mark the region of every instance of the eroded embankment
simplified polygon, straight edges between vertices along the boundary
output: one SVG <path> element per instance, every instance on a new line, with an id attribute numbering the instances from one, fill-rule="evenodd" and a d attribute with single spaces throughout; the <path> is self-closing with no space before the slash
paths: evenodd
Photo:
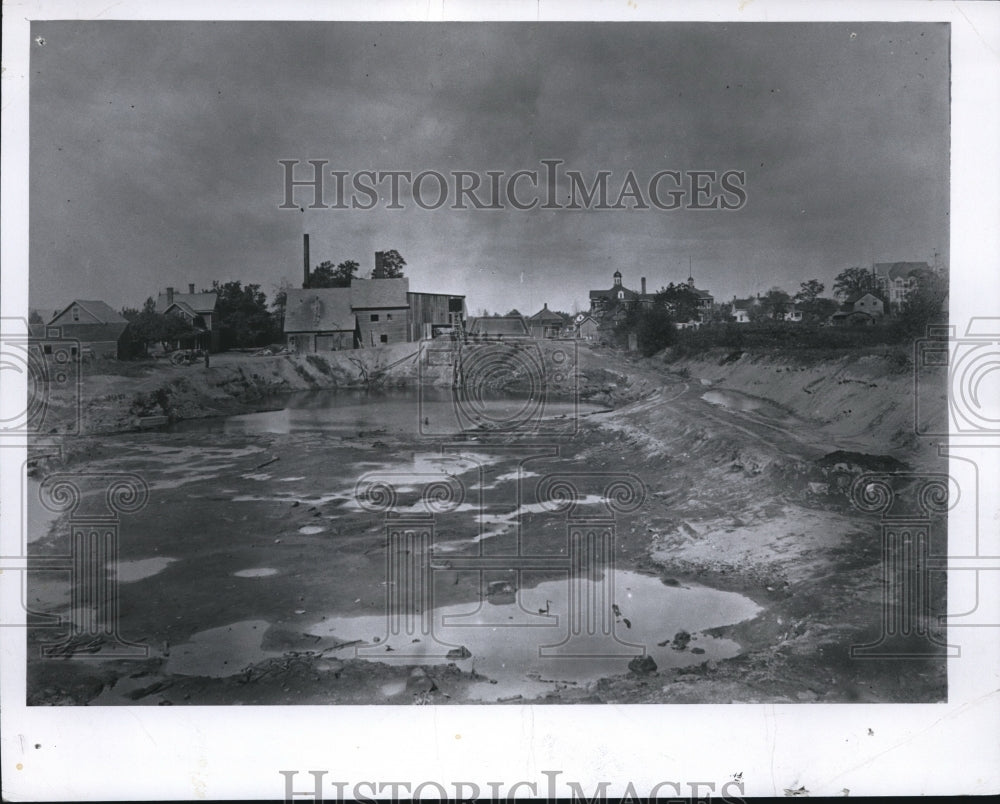
<path id="1" fill-rule="evenodd" d="M 818 435 L 842 448 L 897 456 L 909 463 L 925 459 L 937 453 L 937 444 L 916 434 L 915 389 L 920 388 L 921 416 L 936 420 L 942 416 L 948 401 L 944 374 L 915 376 L 912 362 L 898 350 L 888 350 L 861 354 L 848 352 L 832 357 L 815 358 L 807 350 L 752 353 L 715 350 L 699 356 L 661 364 L 667 369 L 687 376 L 711 389 L 731 390 L 773 403 L 777 408 L 816 426 Z"/>
<path id="2" fill-rule="evenodd" d="M 81 364 L 79 388 L 73 382 L 47 388 L 42 431 L 48 435 L 84 435 L 131 431 L 186 419 L 234 414 L 282 406 L 281 395 L 306 390 L 401 387 L 423 384 L 450 388 L 458 376 L 482 392 L 544 393 L 556 399 L 578 396 L 609 404 L 631 398 L 637 391 L 622 392 L 630 381 L 627 374 L 609 369 L 616 359 L 564 342 L 532 342 L 457 346 L 449 341 L 396 344 L 372 349 L 301 355 L 256 355 L 229 353 L 212 356 L 210 365 L 174 366 L 165 361 L 113 364 Z M 455 370 L 458 363 L 466 372 Z"/>

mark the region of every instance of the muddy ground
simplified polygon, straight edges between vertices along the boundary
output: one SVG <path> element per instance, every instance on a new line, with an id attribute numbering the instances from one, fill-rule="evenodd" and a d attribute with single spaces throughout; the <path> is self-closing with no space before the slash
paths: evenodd
<path id="1" fill-rule="evenodd" d="M 135 472 L 150 485 L 148 504 L 121 519 L 118 617 L 120 637 L 145 647 L 146 658 L 114 659 L 100 655 L 102 637 L 67 642 L 67 627 L 29 629 L 28 703 L 112 705 L 534 702 L 538 703 L 907 702 L 944 701 L 948 689 L 943 659 L 851 659 L 850 647 L 879 640 L 886 586 L 877 518 L 855 510 L 847 495 L 854 478 L 866 471 L 935 468 L 934 445 L 916 441 L 905 426 L 909 373 L 877 355 L 808 362 L 799 357 L 710 355 L 680 363 L 633 359 L 603 350 L 583 350 L 574 379 L 581 397 L 613 409 L 548 421 L 541 436 L 499 432 L 487 427 L 458 436 L 432 438 L 395 432 L 258 434 L 135 431 L 134 394 L 152 394 L 164 381 L 153 372 L 134 378 L 89 378 L 83 408 L 102 423 L 84 435 L 37 445 L 31 472 L 36 482 L 54 473 Z M 428 664 L 386 654 L 383 662 L 357 657 L 358 639 L 341 627 L 348 619 L 385 616 L 387 587 L 386 517 L 359 504 L 356 484 L 367 473 L 444 473 L 463 487 L 467 505 L 435 514 L 434 606 L 506 604 L 566 575 L 554 569 L 515 574 L 500 563 L 485 573 L 456 568 L 462 555 L 514 553 L 518 540 L 538 554 L 566 555 L 566 517 L 534 506 L 534 485 L 551 473 L 589 473 L 597 478 L 631 474 L 644 486 L 642 505 L 615 516 L 615 568 L 657 579 L 666 590 L 734 592 L 754 613 L 739 621 L 704 627 L 646 613 L 640 623 L 616 589 L 615 635 L 647 634 L 656 665 L 621 658 L 602 677 L 579 680 L 534 675 L 522 685 L 494 677 L 467 650 Z M 262 390 L 303 372 L 267 357 L 258 370 L 239 360 L 238 374 L 253 379 L 247 392 L 198 379 L 206 387 L 186 391 L 186 416 L 276 405 Z M 31 572 L 26 595 L 30 610 L 76 618 L 65 572 Z M 32 555 L 68 552 L 68 519 L 37 519 Z M 319 370 L 313 365 L 311 387 L 352 383 L 358 375 Z M 945 611 L 944 573 L 932 574 L 931 615 Z M 369 654 L 399 644 L 375 633 L 359 641 Z M 389 379 L 403 385 L 422 379 L 407 365 Z M 402 480 L 401 508 L 417 505 L 411 485 Z M 58 645 L 59 658 L 40 658 L 44 645 Z M 939 545 L 947 537 L 943 520 L 932 532 Z M 942 639 L 933 617 L 922 625 Z M 234 372 L 223 362 L 209 371 Z M 566 396 L 569 382 L 552 390 Z M 496 695 L 482 695 L 495 680 Z M 198 403 L 211 395 L 217 407 Z"/>

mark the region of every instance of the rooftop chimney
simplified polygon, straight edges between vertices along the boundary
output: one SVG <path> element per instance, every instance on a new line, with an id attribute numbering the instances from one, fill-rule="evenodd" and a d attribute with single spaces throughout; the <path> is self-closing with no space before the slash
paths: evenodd
<path id="1" fill-rule="evenodd" d="M 188 288 L 188 293 L 192 295 L 196 294 L 195 293 L 195 284 L 193 283 L 189 283 Z"/>
<path id="2" fill-rule="evenodd" d="M 168 306 L 173 304 L 174 300 L 174 287 L 166 287 L 166 300 Z"/>
<path id="3" fill-rule="evenodd" d="M 646 279 L 645 277 L 641 277 L 641 293 L 642 295 L 646 295 Z"/>
<path id="4" fill-rule="evenodd" d="M 304 267 L 303 282 L 302 288 L 306 290 L 309 286 L 310 263 L 309 248 L 309 234 L 303 234 L 303 263 Z"/>
<path id="5" fill-rule="evenodd" d="M 384 266 L 384 252 L 378 250 L 375 254 L 375 266 L 373 274 L 373 278 L 383 278 Z"/>

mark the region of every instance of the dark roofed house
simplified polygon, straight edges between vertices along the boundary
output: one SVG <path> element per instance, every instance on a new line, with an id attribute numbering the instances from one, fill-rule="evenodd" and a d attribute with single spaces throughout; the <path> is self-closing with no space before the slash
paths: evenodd
<path id="1" fill-rule="evenodd" d="M 735 298 L 731 304 L 731 311 L 736 323 L 749 323 L 752 309 L 760 304 L 760 297 L 751 297 L 744 299 L 739 299 Z"/>
<path id="2" fill-rule="evenodd" d="M 528 318 L 527 323 L 531 337 L 538 338 L 555 338 L 560 336 L 568 321 L 560 314 L 549 310 L 546 302 L 542 309 Z"/>
<path id="3" fill-rule="evenodd" d="M 188 293 L 178 293 L 171 287 L 167 287 L 165 292 L 158 294 L 155 307 L 157 313 L 179 315 L 190 323 L 198 331 L 197 346 L 215 352 L 219 347 L 219 331 L 215 320 L 218 297 L 213 291 L 198 293 L 194 290 L 195 286 L 192 282 L 188 287 Z"/>
<path id="4" fill-rule="evenodd" d="M 626 287 L 622 284 L 622 273 L 616 270 L 613 275 L 613 284 L 611 288 L 606 290 L 591 290 L 589 295 L 591 307 L 591 312 L 595 313 L 612 310 L 617 306 L 630 304 L 638 300 L 641 294 Z"/>
<path id="5" fill-rule="evenodd" d="M 99 300 L 75 300 L 60 311 L 57 311 L 45 328 L 48 335 L 79 341 L 82 354 L 97 357 L 117 359 L 124 356 L 122 337 L 128 325 L 127 321 L 107 304 Z"/>
<path id="6" fill-rule="evenodd" d="M 351 288 L 323 288 L 319 289 L 287 289 L 284 323 L 287 347 L 299 353 L 330 351 L 357 348 L 361 339 L 357 318 L 351 306 Z"/>
<path id="7" fill-rule="evenodd" d="M 831 315 L 831 322 L 836 325 L 872 325 L 884 315 L 884 305 L 882 300 L 870 293 L 855 295 L 847 299 L 839 311 Z"/>

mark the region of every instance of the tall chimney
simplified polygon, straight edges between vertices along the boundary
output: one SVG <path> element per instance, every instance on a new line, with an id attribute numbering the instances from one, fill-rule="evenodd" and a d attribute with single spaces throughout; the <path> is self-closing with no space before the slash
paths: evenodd
<path id="1" fill-rule="evenodd" d="M 309 286 L 310 265 L 309 246 L 309 236 L 307 233 L 303 235 L 303 263 L 304 267 L 303 282 L 302 288 L 306 290 Z"/>
<path id="2" fill-rule="evenodd" d="M 645 277 L 641 277 L 641 293 L 642 295 L 646 295 L 646 279 Z"/>
<path id="3" fill-rule="evenodd" d="M 384 264 L 384 252 L 378 251 L 375 254 L 375 265 L 373 277 L 378 278 L 383 278 Z"/>
<path id="4" fill-rule="evenodd" d="M 195 294 L 195 284 L 193 283 L 189 283 L 188 288 L 188 292 L 191 296 Z"/>
<path id="5" fill-rule="evenodd" d="M 167 287 L 166 292 L 167 306 L 172 305 L 174 301 L 174 287 Z"/>

